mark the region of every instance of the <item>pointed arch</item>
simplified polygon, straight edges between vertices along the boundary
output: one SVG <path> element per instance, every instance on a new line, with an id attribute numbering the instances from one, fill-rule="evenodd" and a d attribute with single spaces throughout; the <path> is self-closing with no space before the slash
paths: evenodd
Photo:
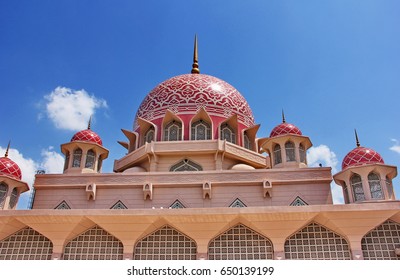
<path id="1" fill-rule="evenodd" d="M 315 222 L 311 223 L 292 235 L 286 240 L 284 245 L 285 257 L 287 259 L 298 259 L 309 260 L 313 259 L 318 260 L 347 260 L 351 259 L 350 246 L 345 238 L 327 228 Z"/>
<path id="2" fill-rule="evenodd" d="M 169 110 L 167 110 L 163 120 L 163 141 L 180 141 L 184 139 L 183 132 L 183 121 L 175 114 Z"/>
<path id="3" fill-rule="evenodd" d="M 184 204 L 182 204 L 178 199 L 174 201 L 169 207 L 171 209 L 177 209 L 186 208 Z"/>
<path id="4" fill-rule="evenodd" d="M 64 172 L 67 168 L 68 169 L 70 157 L 70 153 L 68 150 L 65 154 L 65 155 L 64 170 L 63 168 Z"/>
<path id="5" fill-rule="evenodd" d="M 278 164 L 282 163 L 282 159 L 281 148 L 280 144 L 275 144 L 273 148 L 274 161 L 274 165 L 278 165 Z"/>
<path id="6" fill-rule="evenodd" d="M 73 158 L 72 167 L 80 167 L 81 165 L 82 153 L 82 149 L 80 148 L 76 148 L 73 153 Z"/>
<path id="7" fill-rule="evenodd" d="M 134 254 L 133 258 L 136 260 L 195 260 L 197 255 L 197 246 L 194 240 L 168 225 L 165 225 L 137 242 L 134 248 Z"/>
<path id="8" fill-rule="evenodd" d="M 149 143 L 152 141 L 157 141 L 157 126 L 153 123 L 142 118 L 138 117 L 137 121 L 139 126 L 139 134 L 142 136 L 141 145 L 144 145 L 146 142 Z"/>
<path id="9" fill-rule="evenodd" d="M 384 199 L 384 195 L 383 190 L 381 184 L 381 180 L 379 175 L 375 172 L 370 172 L 368 175 L 369 191 L 370 189 L 371 198 L 374 199 Z"/>
<path id="10" fill-rule="evenodd" d="M 271 241 L 266 237 L 243 225 L 244 224 L 239 223 L 211 240 L 208 246 L 208 255 L 210 260 L 242 260 L 265 259 L 273 259 L 273 246 Z"/>
<path id="11" fill-rule="evenodd" d="M 123 260 L 123 246 L 122 242 L 112 235 L 97 225 L 87 230 L 76 237 L 70 241 L 68 243 L 64 248 L 63 259 L 66 260 Z"/>
<path id="12" fill-rule="evenodd" d="M 354 199 L 355 202 L 359 201 L 363 201 L 365 200 L 365 196 L 362 181 L 361 176 L 358 174 L 354 173 L 351 177 L 350 179 L 351 185 L 352 190 Z"/>
<path id="13" fill-rule="evenodd" d="M 171 172 L 182 171 L 201 171 L 203 170 L 202 166 L 188 159 L 183 159 L 183 160 L 171 166 L 170 170 Z"/>
<path id="14" fill-rule="evenodd" d="M 243 131 L 243 147 L 253 151 L 257 151 L 258 150 L 256 138 L 256 134 L 260 126 L 260 124 L 257 124 Z"/>
<path id="15" fill-rule="evenodd" d="M 298 196 L 297 196 L 290 205 L 291 206 L 301 206 L 308 205 L 303 199 Z"/>
<path id="16" fill-rule="evenodd" d="M 87 152 L 86 157 L 85 168 L 87 168 L 94 169 L 95 167 L 96 154 L 93 149 L 89 149 Z"/>
<path id="17" fill-rule="evenodd" d="M 12 191 L 10 196 L 9 205 L 9 209 L 14 209 L 18 201 L 19 195 L 18 190 L 15 186 Z"/>
<path id="18" fill-rule="evenodd" d="M 8 190 L 8 185 L 6 183 L 2 182 L 0 182 L 0 209 L 4 208 L 5 201 L 7 196 Z"/>
<path id="19" fill-rule="evenodd" d="M 238 127 L 237 114 L 233 115 L 225 121 L 220 124 L 219 129 L 219 139 L 221 140 L 225 140 L 234 144 L 238 143 L 237 142 L 237 133 Z"/>
<path id="20" fill-rule="evenodd" d="M 307 163 L 306 155 L 306 151 L 305 147 L 303 143 L 300 143 L 299 146 L 299 152 L 300 162 L 303 163 Z"/>
<path id="21" fill-rule="evenodd" d="M 285 145 L 286 160 L 287 162 L 291 162 L 296 161 L 295 150 L 295 146 L 294 142 L 293 142 L 289 140 L 289 141 L 286 142 Z"/>
<path id="22" fill-rule="evenodd" d="M 119 200 L 109 209 L 128 209 L 125 205 L 121 200 Z"/>
<path id="23" fill-rule="evenodd" d="M 236 198 L 230 205 L 229 207 L 234 208 L 248 207 L 245 205 L 247 204 L 245 204 L 238 198 Z"/>
<path id="24" fill-rule="evenodd" d="M 400 224 L 390 220 L 388 220 L 376 227 L 365 235 L 364 236 L 361 241 L 361 245 L 363 253 L 364 260 L 400 260 L 400 255 L 397 255 L 395 251 L 399 247 L 400 233 Z"/>
<path id="25" fill-rule="evenodd" d="M 38 232 L 29 227 L 26 227 L 4 239 L 0 241 L 0 260 L 50 260 L 52 255 L 53 249 L 53 245 L 51 241 L 46 237 Z"/>
<path id="26" fill-rule="evenodd" d="M 71 208 L 65 200 L 64 200 L 53 209 L 63 210 L 67 209 L 71 209 Z"/>

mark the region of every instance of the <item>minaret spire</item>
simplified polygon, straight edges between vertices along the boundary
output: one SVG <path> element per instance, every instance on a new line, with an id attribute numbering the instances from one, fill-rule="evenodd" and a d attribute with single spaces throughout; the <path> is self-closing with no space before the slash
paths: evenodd
<path id="1" fill-rule="evenodd" d="M 356 143 L 357 147 L 360 147 L 360 145 L 357 132 L 356 129 L 354 130 L 355 132 Z"/>
<path id="2" fill-rule="evenodd" d="M 8 155 L 10 147 L 10 142 L 9 140 L 8 144 L 4 157 L 8 157 Z"/>
<path id="3" fill-rule="evenodd" d="M 286 123 L 284 112 L 283 108 L 282 110 L 282 122 L 285 123 Z"/>
<path id="4" fill-rule="evenodd" d="M 197 35 L 195 35 L 194 46 L 193 62 L 192 67 L 191 73 L 194 74 L 198 74 L 200 73 L 198 61 L 198 57 L 197 42 Z"/>
<path id="5" fill-rule="evenodd" d="M 92 115 L 91 115 L 88 122 L 88 128 L 86 129 L 90 130 L 91 129 L 91 125 Z"/>

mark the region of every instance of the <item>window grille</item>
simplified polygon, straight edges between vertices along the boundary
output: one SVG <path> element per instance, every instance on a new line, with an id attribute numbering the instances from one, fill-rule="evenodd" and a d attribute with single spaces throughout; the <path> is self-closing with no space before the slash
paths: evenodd
<path id="1" fill-rule="evenodd" d="M 59 205 L 55 207 L 55 209 L 62 210 L 71 209 L 71 208 L 65 200 L 63 201 L 59 204 Z"/>
<path id="2" fill-rule="evenodd" d="M 52 256 L 53 246 L 50 240 L 46 237 L 42 235 L 38 232 L 29 227 L 25 227 L 12 235 L 1 241 L 0 242 L 0 260 L 50 260 Z"/>
<path id="3" fill-rule="evenodd" d="M 396 255 L 395 251 L 396 247 L 400 247 L 400 224 L 394 222 L 388 219 L 387 221 L 375 228 L 369 232 L 362 238 L 361 243 L 363 254 L 364 259 L 369 260 L 400 260 L 400 256 Z"/>
<path id="4" fill-rule="evenodd" d="M 202 120 L 200 120 L 193 123 L 191 129 L 191 140 L 210 140 L 211 138 L 211 128 L 210 124 Z"/>
<path id="5" fill-rule="evenodd" d="M 190 238 L 167 225 L 142 239 L 136 244 L 134 251 L 134 259 L 137 260 L 196 260 L 197 248 L 196 243 Z"/>
<path id="6" fill-rule="evenodd" d="M 293 142 L 289 141 L 285 143 L 286 161 L 289 162 L 296 161 L 295 152 L 295 146 Z"/>
<path id="7" fill-rule="evenodd" d="M 193 161 L 186 159 L 184 159 L 171 167 L 170 170 L 171 172 L 180 171 L 201 171 L 203 170 L 201 166 L 201 165 L 198 164 L 193 162 Z"/>
<path id="8" fill-rule="evenodd" d="M 64 167 L 64 171 L 68 168 L 70 156 L 70 154 L 67 150 L 65 157 Z"/>
<path id="9" fill-rule="evenodd" d="M 65 247 L 63 256 L 64 260 L 123 260 L 123 244 L 116 238 L 98 226 L 94 226 L 94 227 L 84 232 L 69 242 Z"/>
<path id="10" fill-rule="evenodd" d="M 368 180 L 371 196 L 372 199 L 383 199 L 384 197 L 383 191 L 381 186 L 380 179 L 379 175 L 373 172 L 372 172 L 368 174 Z"/>
<path id="11" fill-rule="evenodd" d="M 0 209 L 4 208 L 4 205 L 6 198 L 8 190 L 8 186 L 5 183 L 1 182 L 0 185 Z"/>
<path id="12" fill-rule="evenodd" d="M 357 174 L 354 174 L 351 178 L 351 184 L 355 201 L 364 201 L 365 199 L 365 197 L 362 183 L 361 176 Z"/>
<path id="13" fill-rule="evenodd" d="M 155 137 L 155 131 L 154 127 L 150 127 L 145 134 L 145 138 L 144 136 L 145 142 L 150 143 L 153 141 L 154 141 Z"/>
<path id="14" fill-rule="evenodd" d="M 110 209 L 129 209 L 119 200 L 118 202 L 113 205 Z"/>
<path id="15" fill-rule="evenodd" d="M 164 141 L 177 141 L 182 140 L 182 125 L 181 123 L 174 120 L 173 121 L 169 123 L 165 126 L 164 133 Z"/>
<path id="16" fill-rule="evenodd" d="M 241 224 L 238 224 L 215 238 L 209 243 L 208 255 L 210 260 L 242 260 L 265 259 L 273 259 L 273 249 L 272 242 L 267 238 L 245 226 Z"/>
<path id="17" fill-rule="evenodd" d="M 392 180 L 390 178 L 386 176 L 386 178 L 385 182 L 388 194 L 389 199 L 391 199 L 393 195 L 393 189 Z"/>
<path id="18" fill-rule="evenodd" d="M 252 146 L 249 138 L 247 134 L 244 134 L 244 147 L 247 149 L 251 150 L 252 148 Z"/>
<path id="19" fill-rule="evenodd" d="M 274 159 L 274 165 L 276 165 L 282 163 L 282 161 L 281 148 L 279 144 L 276 144 L 273 149 Z"/>
<path id="20" fill-rule="evenodd" d="M 226 123 L 221 126 L 221 133 L 220 138 L 221 140 L 225 140 L 227 141 L 235 144 L 236 142 L 234 130 Z"/>
<path id="21" fill-rule="evenodd" d="M 95 152 L 91 149 L 87 152 L 86 159 L 85 168 L 87 168 L 94 169 L 95 165 Z"/>
<path id="22" fill-rule="evenodd" d="M 73 159 L 72 167 L 80 167 L 82 155 L 82 149 L 78 148 L 79 149 L 74 150 Z"/>
<path id="23" fill-rule="evenodd" d="M 346 260 L 351 259 L 351 255 L 348 243 L 344 238 L 330 230 L 316 223 L 312 223 L 288 238 L 285 242 L 284 248 L 285 252 L 285 258 L 288 259 L 317 260 Z"/>
<path id="24" fill-rule="evenodd" d="M 301 206 L 308 205 L 305 201 L 298 196 L 294 199 L 294 201 L 289 205 L 292 206 Z"/>
<path id="25" fill-rule="evenodd" d="M 17 188 L 14 188 L 11 193 L 10 199 L 9 202 L 9 209 L 14 209 L 15 205 L 16 206 L 18 199 L 18 192 Z"/>
<path id="26" fill-rule="evenodd" d="M 241 208 L 239 207 L 248 207 L 238 198 L 236 198 L 230 205 L 229 207 L 235 208 L 237 207 Z"/>
<path id="27" fill-rule="evenodd" d="M 306 152 L 303 144 L 300 143 L 299 146 L 299 150 L 300 162 L 305 163 L 306 163 Z"/>

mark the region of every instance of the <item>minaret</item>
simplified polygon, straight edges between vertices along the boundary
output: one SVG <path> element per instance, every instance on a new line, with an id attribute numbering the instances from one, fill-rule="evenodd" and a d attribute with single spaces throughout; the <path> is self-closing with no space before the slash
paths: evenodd
<path id="1" fill-rule="evenodd" d="M 197 35 L 195 35 L 194 46 L 193 62 L 192 67 L 191 73 L 194 74 L 199 74 L 200 72 L 198 62 L 198 58 L 197 41 Z"/>

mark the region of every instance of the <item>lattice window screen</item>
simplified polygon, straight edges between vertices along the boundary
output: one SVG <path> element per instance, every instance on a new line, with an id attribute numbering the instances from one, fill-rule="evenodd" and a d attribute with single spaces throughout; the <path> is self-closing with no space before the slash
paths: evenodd
<path id="1" fill-rule="evenodd" d="M 209 260 L 241 260 L 264 259 L 273 259 L 273 249 L 272 242 L 267 238 L 241 224 L 238 224 L 215 238 L 209 243 Z"/>
<path id="2" fill-rule="evenodd" d="M 350 248 L 347 242 L 344 238 L 330 230 L 316 223 L 311 223 L 287 239 L 284 246 L 285 250 L 285 259 L 301 259 L 308 260 L 312 259 L 325 260 L 346 260 L 351 258 Z"/>
<path id="3" fill-rule="evenodd" d="M 98 226 L 94 226 L 94 227 L 84 232 L 69 242 L 65 247 L 63 256 L 64 260 L 123 260 L 123 244 L 116 238 Z"/>
<path id="4" fill-rule="evenodd" d="M 400 248 L 400 224 L 394 222 L 390 220 L 388 220 L 382 224 L 369 232 L 362 238 L 361 242 L 363 254 L 364 259 L 369 260 L 400 260 L 400 256 L 395 254 L 395 248 Z"/>
<path id="5" fill-rule="evenodd" d="M 190 238 L 167 225 L 142 239 L 136 244 L 134 252 L 134 259 L 137 260 L 196 260 L 197 247 L 195 242 Z"/>
<path id="6" fill-rule="evenodd" d="M 10 236 L 0 242 L 0 260 L 50 260 L 52 255 L 53 247 L 52 242 L 46 237 L 31 228 L 27 227 L 17 232 Z"/>

